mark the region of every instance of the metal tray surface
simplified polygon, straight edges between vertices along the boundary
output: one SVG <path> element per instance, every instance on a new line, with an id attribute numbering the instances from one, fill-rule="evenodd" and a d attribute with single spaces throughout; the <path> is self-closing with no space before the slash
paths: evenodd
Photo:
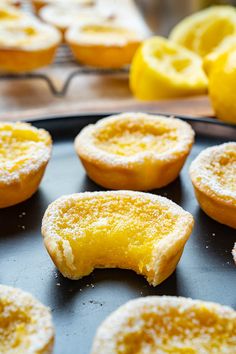
<path id="1" fill-rule="evenodd" d="M 195 221 L 195 226 L 176 271 L 165 281 L 155 288 L 148 285 L 145 279 L 128 270 L 110 269 L 96 270 L 90 275 L 78 281 L 72 281 L 65 278 L 56 270 L 43 245 L 40 228 L 43 215 L 49 203 L 62 195 L 78 192 L 102 190 L 101 188 L 91 181 L 87 176 L 73 149 L 73 140 L 82 127 L 93 122 L 106 115 L 87 115 L 78 117 L 68 117 L 34 121 L 34 125 L 49 130 L 53 137 L 54 143 L 53 155 L 39 190 L 31 199 L 16 206 L 0 210 L 0 283 L 20 288 L 33 294 L 46 305 L 51 307 L 56 331 L 55 354 L 88 354 L 96 329 L 104 318 L 119 306 L 131 299 L 149 295 L 174 295 L 219 302 L 236 308 L 236 294 L 235 290 L 236 276 L 236 270 L 232 259 L 231 250 L 235 241 L 236 231 L 212 220 L 201 211 L 195 198 L 188 173 L 189 164 L 196 156 L 204 148 L 231 140 L 236 140 L 236 128 L 217 122 L 212 119 L 198 119 L 183 117 L 191 123 L 196 132 L 196 141 L 191 154 L 179 178 L 167 187 L 152 192 L 169 198 L 193 214 Z"/>

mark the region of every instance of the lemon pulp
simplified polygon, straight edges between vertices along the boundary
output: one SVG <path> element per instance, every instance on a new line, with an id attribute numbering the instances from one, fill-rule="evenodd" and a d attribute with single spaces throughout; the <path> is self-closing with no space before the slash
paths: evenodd
<path id="1" fill-rule="evenodd" d="M 160 37 L 154 37 L 144 41 L 142 45 L 137 51 L 131 64 L 130 79 L 130 86 L 132 91 L 137 98 L 148 100 L 182 96 L 205 93 L 207 88 L 207 79 L 202 68 L 202 62 L 200 58 L 192 52 L 177 44 Z"/>
<path id="2" fill-rule="evenodd" d="M 61 237 L 57 240 L 61 245 L 64 240 L 68 241 L 73 252 L 74 264 L 79 273 L 77 277 L 90 273 L 95 266 L 102 266 L 128 268 L 138 272 L 145 271 L 152 259 L 153 253 L 153 248 L 156 243 L 173 231 L 178 221 L 176 215 L 171 214 L 167 207 L 156 205 L 158 204 L 144 199 L 134 199 L 128 196 L 121 196 L 117 195 L 115 197 L 107 195 L 102 198 L 98 196 L 91 198 L 84 198 L 68 203 L 60 209 L 55 231 Z"/>

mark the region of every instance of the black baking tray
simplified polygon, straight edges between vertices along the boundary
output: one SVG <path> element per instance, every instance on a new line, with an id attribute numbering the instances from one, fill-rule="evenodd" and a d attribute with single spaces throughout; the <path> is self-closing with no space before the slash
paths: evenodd
<path id="1" fill-rule="evenodd" d="M 111 269 L 96 270 L 90 275 L 78 281 L 72 281 L 65 278 L 56 270 L 43 245 L 40 229 L 42 217 L 49 203 L 62 195 L 78 192 L 103 190 L 91 181 L 87 176 L 73 149 L 73 141 L 78 132 L 87 124 L 93 123 L 106 115 L 98 115 L 69 116 L 59 118 L 38 120 L 33 122 L 36 127 L 45 128 L 52 134 L 54 142 L 53 154 L 40 188 L 36 194 L 29 200 L 16 206 L 0 210 L 0 283 L 17 287 L 30 292 L 45 304 L 51 307 L 56 331 L 55 354 L 88 354 L 96 329 L 104 318 L 119 306 L 131 299 L 149 295 L 176 295 L 217 302 L 236 307 L 236 269 L 232 259 L 231 251 L 236 238 L 236 231 L 212 220 L 201 211 L 195 198 L 188 173 L 189 164 L 200 151 L 210 146 L 236 140 L 236 128 L 219 122 L 213 119 L 201 118 L 181 117 L 192 125 L 196 133 L 196 141 L 191 153 L 179 178 L 166 187 L 152 192 L 169 198 L 194 215 L 195 221 L 195 226 L 176 271 L 165 281 L 155 288 L 148 285 L 144 278 L 128 270 Z"/>

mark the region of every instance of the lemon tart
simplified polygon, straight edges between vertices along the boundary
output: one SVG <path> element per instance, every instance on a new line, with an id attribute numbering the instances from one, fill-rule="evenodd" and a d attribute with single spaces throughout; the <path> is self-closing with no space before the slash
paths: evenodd
<path id="1" fill-rule="evenodd" d="M 54 58 L 56 50 L 61 41 L 61 35 L 59 31 L 50 25 L 45 24 L 30 16 L 27 16 L 17 21 L 12 21 L 0 26 L 0 71 L 13 72 L 22 72 L 34 70 L 50 64 Z"/>
<path id="2" fill-rule="evenodd" d="M 17 204 L 31 197 L 36 191 L 41 180 L 50 157 L 52 141 L 49 133 L 41 129 L 37 129 L 26 123 L 8 123 L 0 122 L 0 208 L 2 208 Z"/>
<path id="3" fill-rule="evenodd" d="M 176 204 L 165 198 L 140 192 L 126 191 L 114 191 L 112 192 L 92 192 L 80 193 L 61 197 L 50 205 L 45 213 L 42 224 L 42 231 L 45 246 L 54 263 L 63 275 L 71 279 L 79 279 L 89 274 L 96 268 L 119 268 L 130 269 L 146 277 L 149 283 L 154 286 L 162 282 L 174 271 L 181 256 L 185 245 L 191 233 L 193 225 L 193 217 Z"/>
<path id="4" fill-rule="evenodd" d="M 236 312 L 231 308 L 214 303 L 197 300 L 193 300 L 189 298 L 164 296 L 153 296 L 151 297 L 141 298 L 130 301 L 111 314 L 101 325 L 98 330 L 95 337 L 92 349 L 91 354 L 151 354 L 155 353 L 184 354 L 217 354 L 221 353 L 234 354 L 236 346 Z"/>
<path id="5" fill-rule="evenodd" d="M 236 142 L 231 142 L 220 145 L 211 147 L 203 150 L 193 162 L 190 167 L 190 175 L 198 202 L 207 215 L 221 223 L 236 228 L 236 147 Z"/>
<path id="6" fill-rule="evenodd" d="M 106 22 L 100 21 L 92 21 L 73 26 L 66 32 L 65 39 L 72 51 L 76 59 L 82 64 L 95 67 L 108 68 L 119 68 L 128 64 L 130 64 L 134 54 L 142 40 L 142 36 L 136 30 L 127 28 L 111 21 Z"/>
<path id="7" fill-rule="evenodd" d="M 0 354 L 51 354 L 53 349 L 54 333 L 50 310 L 39 302 L 31 295 L 18 289 L 7 286 L 0 285 Z"/>
<path id="8" fill-rule="evenodd" d="M 85 127 L 78 135 L 75 140 L 75 149 L 83 164 L 89 177 L 98 184 L 106 188 L 115 189 L 148 190 L 162 187 L 170 183 L 178 176 L 183 165 L 191 149 L 194 139 L 194 133 L 190 125 L 181 120 L 169 117 L 149 115 L 142 113 L 126 113 L 114 116 L 100 120 L 96 124 Z"/>

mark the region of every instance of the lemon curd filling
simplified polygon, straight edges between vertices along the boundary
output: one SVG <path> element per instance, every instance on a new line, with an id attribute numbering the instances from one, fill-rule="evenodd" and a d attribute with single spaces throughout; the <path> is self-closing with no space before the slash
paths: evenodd
<path id="1" fill-rule="evenodd" d="M 228 350 L 228 354 L 233 354 L 236 342 L 235 341 L 236 329 L 234 324 L 229 324 L 227 320 L 222 319 L 203 306 L 196 310 L 185 313 L 183 317 L 177 308 L 163 309 L 162 316 L 158 316 L 154 313 L 143 313 L 139 320 L 139 331 L 132 330 L 125 332 L 122 336 L 118 336 L 117 345 L 117 353 L 128 354 L 134 353 L 141 354 L 148 348 L 148 353 L 154 353 L 158 350 L 162 350 L 163 353 L 180 354 L 198 354 L 199 350 L 203 350 L 207 353 L 220 353 L 222 347 L 227 346 Z M 122 350 L 123 346 L 127 349 Z"/>
<path id="2" fill-rule="evenodd" d="M 15 353 L 22 353 L 22 350 L 27 349 L 27 341 L 29 343 L 29 339 L 30 338 L 26 339 L 30 332 L 29 328 L 30 326 L 31 320 L 28 314 L 29 309 L 21 309 L 14 307 L 6 298 L 5 300 L 1 299 L 0 302 L 0 351 L 2 354 Z M 12 350 L 8 348 L 12 348 Z"/>
<path id="3" fill-rule="evenodd" d="M 91 268 L 95 265 L 107 265 L 111 267 L 131 268 L 139 272 L 150 262 L 152 255 L 152 250 L 154 243 L 163 238 L 173 230 L 176 223 L 176 219 L 167 209 L 163 209 L 148 201 L 144 201 L 134 200 L 128 197 L 117 197 L 114 201 L 114 198 L 108 196 L 101 199 L 97 197 L 90 199 L 79 200 L 74 204 L 61 209 L 56 231 L 62 240 L 68 240 L 73 251 L 75 262 L 75 266 L 82 274 L 91 272 Z"/>
<path id="4" fill-rule="evenodd" d="M 147 123 L 140 126 L 138 123 L 124 122 L 120 121 L 100 129 L 95 134 L 95 143 L 97 147 L 107 152 L 122 156 L 131 156 L 144 151 L 153 151 L 158 153 L 162 153 L 172 149 L 176 144 L 178 140 L 178 133 L 174 128 L 168 127 L 163 123 L 157 124 L 156 125 Z"/>
<path id="5" fill-rule="evenodd" d="M 113 313 L 100 327 L 95 338 L 92 354 L 144 354 L 160 353 L 179 354 L 196 354 L 200 353 L 211 354 L 217 354 L 221 353 L 234 354 L 236 342 L 236 316 L 234 311 L 221 305 L 183 298 L 167 297 L 148 297 L 144 299 L 137 299 L 129 302 Z"/>

